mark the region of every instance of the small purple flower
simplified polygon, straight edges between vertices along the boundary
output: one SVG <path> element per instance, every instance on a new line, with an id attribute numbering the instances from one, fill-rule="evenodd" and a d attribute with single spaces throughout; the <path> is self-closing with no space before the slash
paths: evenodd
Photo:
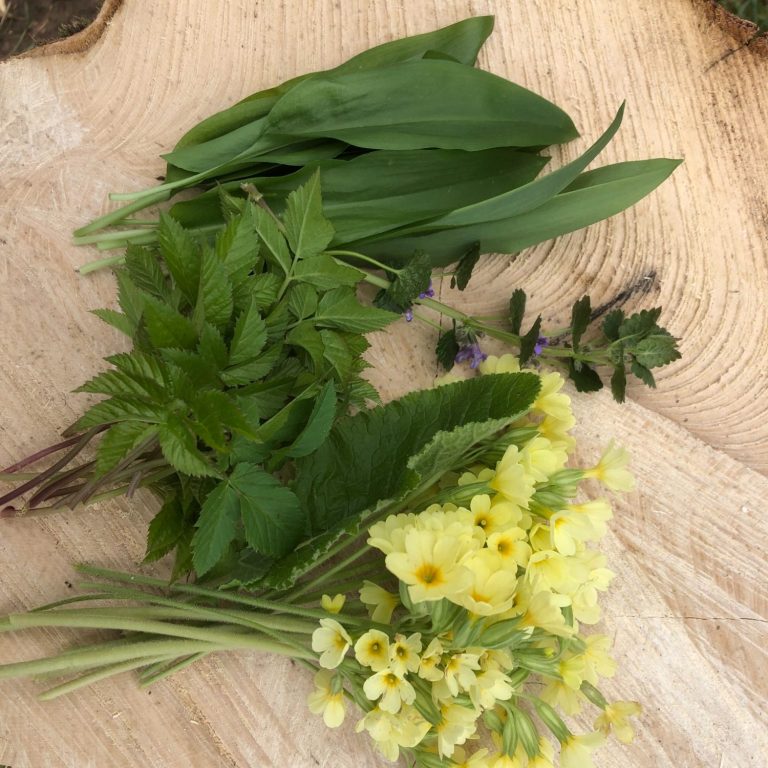
<path id="1" fill-rule="evenodd" d="M 424 292 L 419 292 L 419 298 L 421 299 L 434 297 L 435 293 L 433 288 L 431 278 L 427 288 Z"/>
<path id="2" fill-rule="evenodd" d="M 460 363 L 469 360 L 470 362 L 470 368 L 475 369 L 489 356 L 485 353 L 484 353 L 477 342 L 473 342 L 460 348 L 460 349 L 455 358 L 455 363 Z"/>
<path id="3" fill-rule="evenodd" d="M 539 356 L 542 352 L 543 348 L 549 345 L 549 341 L 547 337 L 539 336 L 536 344 L 534 348 L 534 355 Z"/>
<path id="4" fill-rule="evenodd" d="M 413 312 L 411 308 L 409 308 L 405 310 L 404 315 L 407 322 L 411 322 L 413 319 Z"/>

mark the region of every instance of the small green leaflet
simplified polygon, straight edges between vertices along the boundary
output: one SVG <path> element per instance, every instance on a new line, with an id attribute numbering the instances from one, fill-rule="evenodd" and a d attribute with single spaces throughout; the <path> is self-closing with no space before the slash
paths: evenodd
<path id="1" fill-rule="evenodd" d="M 575 350 L 579 348 L 580 341 L 591 320 L 591 303 L 589 295 L 586 295 L 574 303 L 572 310 L 571 327 L 572 345 Z"/>
<path id="2" fill-rule="evenodd" d="M 480 242 L 478 241 L 471 246 L 458 262 L 455 271 L 455 273 L 451 280 L 451 288 L 457 287 L 461 291 L 465 290 L 472 275 L 474 269 L 481 254 L 480 246 Z"/>
<path id="3" fill-rule="evenodd" d="M 408 309 L 420 294 L 427 291 L 430 283 L 432 269 L 430 257 L 421 252 L 416 252 L 404 267 L 397 273 L 393 274 L 390 286 L 382 291 L 375 299 L 376 306 L 400 313 Z"/>
<path id="4" fill-rule="evenodd" d="M 509 302 L 509 320 L 512 333 L 520 335 L 525 312 L 526 302 L 527 297 L 525 291 L 518 288 L 513 293 Z"/>
<path id="5" fill-rule="evenodd" d="M 199 290 L 195 307 L 194 318 L 198 327 L 207 322 L 219 328 L 225 328 L 230 319 L 233 309 L 233 295 L 232 286 L 218 256 L 209 248 L 205 248 L 201 259 Z"/>
<path id="6" fill-rule="evenodd" d="M 336 393 L 333 381 L 326 384 L 316 400 L 308 421 L 305 427 L 292 444 L 285 452 L 286 457 L 297 458 L 307 456 L 319 447 L 327 437 L 336 415 Z"/>
<path id="7" fill-rule="evenodd" d="M 520 337 L 520 345 L 519 358 L 521 366 L 525 364 L 534 354 L 537 342 L 540 336 L 542 319 L 539 315 L 527 333 Z"/>
<path id="8" fill-rule="evenodd" d="M 436 348 L 436 355 L 439 363 L 445 371 L 450 371 L 454 367 L 456 355 L 459 353 L 460 348 L 456 336 L 455 322 L 454 327 L 439 336 Z"/>
<path id="9" fill-rule="evenodd" d="M 265 253 L 266 258 L 286 275 L 290 273 L 292 260 L 285 237 L 280 230 L 280 226 L 270 213 L 259 207 L 254 207 L 253 212 L 255 229 L 261 240 Z"/>
<path id="10" fill-rule="evenodd" d="M 293 275 L 295 280 L 309 284 L 322 291 L 327 291 L 340 286 L 354 286 L 361 281 L 364 275 L 362 271 L 351 266 L 339 263 L 331 256 L 324 254 L 306 258 L 296 264 L 294 268 Z"/>
<path id="11" fill-rule="evenodd" d="M 314 321 L 316 326 L 360 333 L 367 333 L 384 327 L 399 318 L 397 314 L 387 311 L 371 307 L 367 307 L 360 304 L 352 288 L 341 287 L 324 294 L 319 303 L 317 313 Z"/>
<path id="12" fill-rule="evenodd" d="M 218 474 L 217 470 L 202 459 L 197 447 L 195 436 L 189 427 L 182 418 L 175 414 L 167 414 L 163 423 L 158 426 L 158 436 L 163 455 L 170 465 L 183 474 L 195 477 L 214 476 Z"/>
<path id="13" fill-rule="evenodd" d="M 181 290 L 189 303 L 193 306 L 197 300 L 200 280 L 200 263 L 197 245 L 189 232 L 183 228 L 177 221 L 167 214 L 161 214 L 158 231 L 160 250 L 166 265 L 176 284 Z"/>
<path id="14" fill-rule="evenodd" d="M 290 194 L 287 199 L 284 223 L 287 240 L 298 261 L 316 256 L 326 248 L 333 238 L 334 228 L 323 215 L 319 172 L 315 172 L 308 182 Z"/>
<path id="15" fill-rule="evenodd" d="M 175 494 L 170 498 L 166 500 L 160 510 L 149 524 L 146 553 L 143 562 L 148 563 L 158 560 L 173 550 L 185 531 L 186 525 L 183 507 Z"/>
<path id="16" fill-rule="evenodd" d="M 248 308 L 239 315 L 235 327 L 229 354 L 229 365 L 234 366 L 240 365 L 255 358 L 260 354 L 266 343 L 266 325 L 258 309 L 257 303 L 252 300 Z"/>
<path id="17" fill-rule="evenodd" d="M 304 523 L 303 515 L 297 498 L 294 493 L 258 466 L 243 463 L 237 465 L 232 474 L 210 493 L 202 506 L 193 541 L 193 564 L 198 575 L 203 575 L 217 563 L 236 536 L 238 524 L 242 523 L 248 544 L 256 551 L 272 556 L 283 556 L 294 546 L 302 534 Z"/>

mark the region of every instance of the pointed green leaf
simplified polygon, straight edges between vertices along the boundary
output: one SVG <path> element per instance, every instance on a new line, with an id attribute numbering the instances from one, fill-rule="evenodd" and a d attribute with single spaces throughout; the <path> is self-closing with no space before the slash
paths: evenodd
<path id="1" fill-rule="evenodd" d="M 364 275 L 362 271 L 351 266 L 338 263 L 334 258 L 326 254 L 321 254 L 316 256 L 304 259 L 296 264 L 294 271 L 294 279 L 311 285 L 322 291 L 326 291 L 341 286 L 354 286 L 361 281 Z"/>
<path id="2" fill-rule="evenodd" d="M 318 292 L 310 285 L 301 283 L 292 286 L 287 293 L 286 297 L 289 309 L 296 319 L 300 321 L 313 315 L 317 308 L 318 302 Z"/>
<path id="3" fill-rule="evenodd" d="M 129 276 L 136 287 L 160 299 L 167 299 L 170 294 L 170 289 L 166 278 L 161 269 L 157 258 L 153 252 L 141 246 L 129 245 L 125 255 L 125 267 Z"/>
<path id="4" fill-rule="evenodd" d="M 232 287 L 222 263 L 213 251 L 207 248 L 203 252 L 201 263 L 199 289 L 195 306 L 195 320 L 199 326 L 206 322 L 223 329 L 229 322 L 233 309 L 233 296 Z"/>
<path id="5" fill-rule="evenodd" d="M 135 421 L 127 421 L 112 425 L 106 432 L 97 448 L 96 468 L 97 474 L 104 474 L 116 466 L 133 450 L 156 434 L 156 428 L 143 422 Z"/>
<path id="6" fill-rule="evenodd" d="M 217 470 L 204 460 L 197 446 L 195 436 L 183 419 L 174 414 L 167 414 L 166 419 L 158 426 L 158 435 L 163 455 L 170 465 L 183 474 L 195 477 L 216 476 Z"/>
<path id="7" fill-rule="evenodd" d="M 221 558 L 235 537 L 240 516 L 240 497 L 236 489 L 227 481 L 223 481 L 207 496 L 201 508 L 199 517 L 196 525 L 197 529 L 192 540 L 193 562 L 197 575 L 202 576 L 212 568 Z"/>
<path id="8" fill-rule="evenodd" d="M 591 304 L 590 297 L 586 295 L 574 303 L 572 310 L 571 325 L 572 344 L 574 349 L 578 349 L 581 338 L 583 334 L 586 330 L 591 320 Z"/>
<path id="9" fill-rule="evenodd" d="M 590 392 L 602 390 L 603 384 L 598 373 L 591 367 L 585 363 L 580 363 L 574 362 L 573 358 L 569 358 L 569 377 L 574 381 L 577 391 L 582 392 Z"/>
<path id="10" fill-rule="evenodd" d="M 259 242 L 255 229 L 251 205 L 247 205 L 242 213 L 232 218 L 218 235 L 215 244 L 215 252 L 232 284 L 236 285 L 243 281 L 257 265 L 259 260 Z"/>
<path id="11" fill-rule="evenodd" d="M 173 218 L 167 214 L 161 213 L 159 221 L 158 234 L 158 241 L 161 253 L 171 275 L 189 303 L 193 306 L 197 300 L 200 278 L 200 259 L 198 247 L 190 233 L 186 230 Z"/>
<path id="12" fill-rule="evenodd" d="M 656 386 L 655 378 L 650 370 L 634 360 L 631 365 L 631 372 L 647 386 L 654 389 Z"/>
<path id="13" fill-rule="evenodd" d="M 436 355 L 439 363 L 445 371 L 449 371 L 455 366 L 455 360 L 460 348 L 456 336 L 456 332 L 455 327 L 441 334 L 438 340 L 436 350 Z"/>
<path id="14" fill-rule="evenodd" d="M 619 308 L 608 313 L 605 318 L 603 324 L 603 332 L 608 339 L 612 341 L 615 341 L 619 339 L 621 325 L 624 320 L 624 312 Z"/>
<path id="15" fill-rule="evenodd" d="M 282 351 L 281 346 L 276 345 L 269 348 L 256 358 L 234 366 L 229 367 L 221 373 L 221 379 L 230 386 L 248 385 L 261 379 L 269 373 L 276 364 Z"/>
<path id="16" fill-rule="evenodd" d="M 517 335 L 521 334 L 522 323 L 524 318 L 527 297 L 525 291 L 518 288 L 513 293 L 509 303 L 509 319 L 512 332 Z"/>
<path id="17" fill-rule="evenodd" d="M 325 349 L 322 337 L 315 327 L 313 321 L 309 320 L 301 323 L 289 331 L 286 337 L 286 343 L 295 346 L 299 347 L 308 353 L 316 369 L 322 365 Z"/>
<path id="18" fill-rule="evenodd" d="M 319 327 L 331 328 L 359 333 L 365 333 L 382 328 L 399 318 L 399 314 L 361 305 L 352 289 L 343 287 L 327 292 L 320 300 L 314 322 Z"/>
<path id="19" fill-rule="evenodd" d="M 611 378 L 611 389 L 614 400 L 619 403 L 623 403 L 625 399 L 626 387 L 626 373 L 623 365 L 620 365 L 615 368 Z"/>
<path id="20" fill-rule="evenodd" d="M 278 266 L 287 276 L 290 272 L 292 260 L 286 240 L 274 218 L 261 207 L 254 207 L 253 212 L 255 228 L 261 240 L 264 254 L 271 263 Z"/>
<path id="21" fill-rule="evenodd" d="M 148 563 L 155 562 L 173 550 L 186 528 L 186 522 L 183 508 L 177 497 L 174 495 L 164 503 L 160 510 L 150 522 L 148 530 L 146 553 L 143 562 Z"/>
<path id="22" fill-rule="evenodd" d="M 334 232 L 332 225 L 324 216 L 322 210 L 322 200 L 320 188 L 320 175 L 316 172 L 307 183 L 290 194 L 287 199 L 284 223 L 288 242 L 298 261 L 315 256 L 324 250 L 332 240 Z"/>
<path id="23" fill-rule="evenodd" d="M 110 309 L 95 309 L 90 312 L 131 339 L 134 335 L 136 327 L 127 316 L 123 314 Z"/>
<path id="24" fill-rule="evenodd" d="M 540 336 L 542 319 L 539 315 L 527 333 L 521 337 L 520 342 L 519 360 L 522 367 L 534 354 L 536 345 Z"/>
<path id="25" fill-rule="evenodd" d="M 191 349 L 196 346 L 198 337 L 197 331 L 190 319 L 172 308 L 166 303 L 144 293 L 145 306 L 143 315 L 145 327 L 152 343 L 156 348 L 172 348 Z"/>
<path id="26" fill-rule="evenodd" d="M 318 448 L 326 438 L 330 430 L 336 415 L 336 392 L 333 382 L 327 382 L 315 401 L 312 412 L 305 427 L 292 444 L 285 452 L 286 456 L 293 458 L 300 458 L 308 455 Z"/>
<path id="27" fill-rule="evenodd" d="M 267 338 L 266 325 L 257 307 L 257 303 L 252 300 L 250 306 L 240 314 L 236 323 L 232 341 L 230 345 L 229 362 L 232 366 L 240 365 L 257 357 L 263 349 Z"/>

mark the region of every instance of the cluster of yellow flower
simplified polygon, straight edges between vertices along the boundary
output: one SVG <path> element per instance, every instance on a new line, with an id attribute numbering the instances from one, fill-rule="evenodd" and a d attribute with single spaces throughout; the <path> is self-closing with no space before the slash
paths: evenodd
<path id="1" fill-rule="evenodd" d="M 391 591 L 367 581 L 359 594 L 372 617 L 366 626 L 354 617 L 344 625 L 344 596 L 324 599 L 323 606 L 338 618 L 323 618 L 311 641 L 321 666 L 309 704 L 332 728 L 343 722 L 347 697 L 367 714 L 358 722 L 388 759 L 397 760 L 401 750 L 409 751 L 418 767 L 463 766 L 474 768 L 552 768 L 554 748 L 539 732 L 535 720 L 546 726 L 560 743 L 561 768 L 591 768 L 591 754 L 611 731 L 624 743 L 634 736 L 628 718 L 640 711 L 635 702 L 608 703 L 596 688 L 599 678 L 614 675 L 615 664 L 608 654 L 609 639 L 602 635 L 580 635 L 580 625 L 599 621 L 598 593 L 607 588 L 612 576 L 601 553 L 587 546 L 603 537 L 612 508 L 605 499 L 574 504 L 580 481 L 593 478 L 612 490 L 630 490 L 633 483 L 624 450 L 611 444 L 595 467 L 573 470 L 565 467 L 575 442 L 568 432 L 575 425 L 568 396 L 558 392 L 564 382 L 558 373 L 543 374 L 541 391 L 530 415 L 516 424 L 486 456 L 491 459 L 445 479 L 435 493 L 439 500 L 419 513 L 394 514 L 370 527 L 368 545 L 384 553 L 386 572 L 397 578 L 397 588 Z M 587 701 L 601 709 L 591 734 L 573 735 L 558 712 L 575 715 Z M 489 729 L 496 749 L 480 748 L 467 755 L 462 745 L 477 738 L 480 721 Z M 483 365 L 487 373 L 515 371 L 516 359 L 490 357 Z M 543 684 L 534 695 L 524 684 L 533 680 Z"/>

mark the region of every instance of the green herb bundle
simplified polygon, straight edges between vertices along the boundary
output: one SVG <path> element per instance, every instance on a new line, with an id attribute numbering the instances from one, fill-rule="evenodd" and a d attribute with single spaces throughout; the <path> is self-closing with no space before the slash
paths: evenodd
<path id="1" fill-rule="evenodd" d="M 136 212 L 165 201 L 181 190 L 196 188 L 196 196 L 171 206 L 170 215 L 201 239 L 210 238 L 226 224 L 219 202 L 220 189 L 242 202 L 248 184 L 256 187 L 277 214 L 284 210 L 289 194 L 321 170 L 326 213 L 334 228 L 332 247 L 372 255 L 388 265 L 407 263 L 417 249 L 427 254 L 432 266 L 449 264 L 470 251 L 510 253 L 614 215 L 648 194 L 670 174 L 679 161 L 660 159 L 613 164 L 588 173 L 583 171 L 617 132 L 624 108 L 607 130 L 582 156 L 553 173 L 537 178 L 549 159 L 539 154 L 545 148 L 577 137 L 574 123 L 560 108 L 522 87 L 474 67 L 477 54 L 493 28 L 493 17 L 474 17 L 437 31 L 388 43 L 359 54 L 333 70 L 308 74 L 255 94 L 192 127 L 169 154 L 165 183 L 141 192 L 111 195 L 127 204 L 76 231 L 76 242 L 105 249 L 158 242 L 159 222 L 133 218 Z M 83 271 L 121 262 L 119 256 L 88 264 Z"/>

